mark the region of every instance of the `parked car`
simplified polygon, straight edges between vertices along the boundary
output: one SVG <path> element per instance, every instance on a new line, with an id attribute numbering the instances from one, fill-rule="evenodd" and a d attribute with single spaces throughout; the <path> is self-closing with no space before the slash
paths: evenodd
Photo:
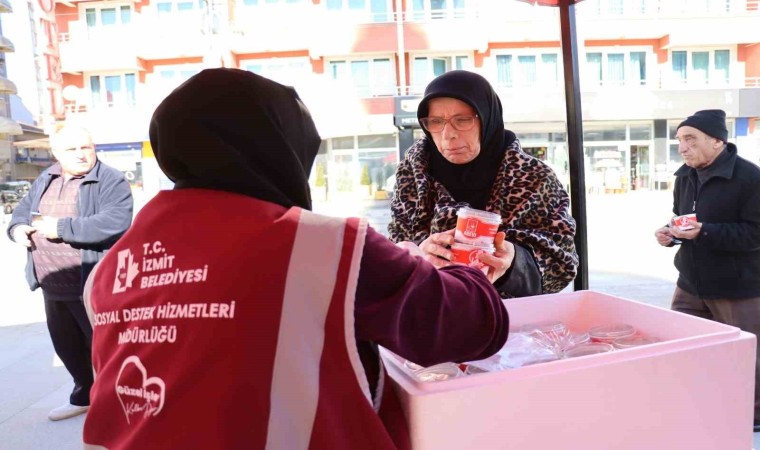
<path id="1" fill-rule="evenodd" d="M 2 190 L 0 193 L 0 200 L 2 201 L 2 205 L 4 214 L 11 214 L 18 204 L 21 198 L 21 196 L 14 190 Z"/>

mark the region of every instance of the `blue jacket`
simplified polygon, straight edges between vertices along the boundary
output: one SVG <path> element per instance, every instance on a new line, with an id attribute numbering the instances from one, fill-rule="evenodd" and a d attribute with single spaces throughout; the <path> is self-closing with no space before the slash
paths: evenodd
<path id="1" fill-rule="evenodd" d="M 57 232 L 63 241 L 80 250 L 81 258 L 81 274 L 80 295 L 89 274 L 94 266 L 111 246 L 124 234 L 131 224 L 133 207 L 131 188 L 121 172 L 96 160 L 95 166 L 84 178 L 80 187 L 77 201 L 78 217 L 59 219 Z M 19 224 L 31 225 L 31 211 L 37 211 L 43 194 L 50 184 L 54 175 L 60 174 L 60 164 L 55 164 L 43 172 L 33 183 L 28 193 L 14 210 L 7 231 L 9 238 L 13 239 L 12 229 Z M 31 248 L 27 254 L 26 277 L 31 290 L 37 289 L 39 285 L 34 268 Z"/>
<path id="2" fill-rule="evenodd" d="M 675 265 L 679 272 L 677 286 L 704 299 L 724 298 L 737 299 L 760 297 L 760 167 L 738 156 L 736 146 L 729 142 L 725 150 L 728 154 L 719 164 L 711 177 L 697 190 L 697 170 L 684 165 L 675 173 L 676 179 L 674 190 L 674 215 L 696 213 L 698 222 L 703 223 L 700 234 L 693 240 L 684 240 L 675 257 Z"/>

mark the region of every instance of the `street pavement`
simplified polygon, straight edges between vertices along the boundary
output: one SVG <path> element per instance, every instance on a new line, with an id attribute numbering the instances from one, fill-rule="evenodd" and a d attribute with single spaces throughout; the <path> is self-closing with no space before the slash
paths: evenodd
<path id="1" fill-rule="evenodd" d="M 58 422 L 47 421 L 47 411 L 67 402 L 72 385 L 71 378 L 55 355 L 47 332 L 41 293 L 29 291 L 23 276 L 25 249 L 6 239 L 4 218 L 0 214 L 0 227 L 3 231 L 0 237 L 0 450 L 58 450 L 81 449 L 81 435 L 84 416 Z M 659 247 L 654 238 L 654 230 L 670 219 L 672 196 L 669 192 L 635 192 L 626 194 L 592 195 L 587 197 L 589 289 L 668 308 L 677 274 L 671 263 L 676 249 Z M 371 227 L 385 234 L 389 218 L 389 202 L 357 198 L 334 198 L 329 202 L 315 202 L 314 208 L 316 212 L 337 216 L 363 216 L 368 218 Z M 760 434 L 755 433 L 754 446 L 760 450 Z"/>

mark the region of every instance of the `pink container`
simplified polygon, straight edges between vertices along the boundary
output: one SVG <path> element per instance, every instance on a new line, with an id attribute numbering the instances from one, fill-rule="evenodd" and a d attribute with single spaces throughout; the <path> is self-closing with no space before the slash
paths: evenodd
<path id="1" fill-rule="evenodd" d="M 485 211 L 464 207 L 457 210 L 457 224 L 455 232 L 455 242 L 480 246 L 493 246 L 495 236 L 502 221 L 501 216 L 497 214 Z"/>
<path id="2" fill-rule="evenodd" d="M 486 253 L 493 254 L 496 248 L 492 246 L 484 247 L 486 246 L 477 246 L 459 243 L 454 243 L 450 249 L 453 255 L 452 262 L 465 265 L 479 269 L 487 267 L 478 259 L 477 255 L 484 252 Z"/>
<path id="3" fill-rule="evenodd" d="M 719 449 L 751 450 L 753 443 L 752 425 L 756 337 L 737 328 L 638 302 L 591 291 L 567 293 L 504 300 L 516 331 L 526 324 L 561 320 L 572 330 L 586 330 L 603 324 L 628 323 L 646 336 L 657 336 L 661 342 L 598 354 L 429 383 L 419 382 L 403 365 L 403 360 L 385 349 L 381 351 L 391 381 L 399 395 L 410 430 L 412 448 L 416 450 L 462 449 L 553 450 L 613 449 L 617 450 L 666 449 L 710 450 Z"/>

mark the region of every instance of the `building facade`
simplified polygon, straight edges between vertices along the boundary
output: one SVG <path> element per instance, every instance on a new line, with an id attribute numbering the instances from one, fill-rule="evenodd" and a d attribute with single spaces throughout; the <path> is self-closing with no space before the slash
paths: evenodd
<path id="1" fill-rule="evenodd" d="M 53 160 L 49 148 L 49 141 L 44 131 L 44 120 L 54 121 L 54 116 L 43 111 L 45 92 L 40 76 L 40 65 L 44 60 L 44 50 L 38 38 L 38 17 L 36 0 L 0 0 L 0 183 L 20 181 L 33 181 L 47 167 L 52 164 Z M 58 119 L 65 118 L 61 114 Z"/>
<path id="2" fill-rule="evenodd" d="M 506 127 L 516 132 L 525 150 L 546 161 L 567 181 L 568 163 L 558 10 L 517 1 L 491 0 L 87 0 L 40 0 L 40 27 L 56 32 L 46 39 L 45 109 L 50 120 L 78 120 L 93 132 L 100 157 L 125 172 L 134 185 L 150 193 L 169 185 L 158 169 L 147 138 L 149 120 L 156 105 L 173 88 L 203 68 L 224 66 L 248 70 L 296 87 L 315 118 L 323 143 L 312 176 L 316 196 L 371 192 L 384 186 L 407 147 L 421 134 L 414 110 L 428 81 L 451 69 L 473 70 L 488 78 L 502 97 Z M 674 137 L 676 124 L 698 109 L 717 108 L 727 110 L 730 137 L 745 157 L 757 163 L 760 156 L 760 0 L 586 0 L 576 5 L 587 189 L 600 192 L 621 192 L 640 189 L 668 189 L 675 169 L 682 163 Z"/>

